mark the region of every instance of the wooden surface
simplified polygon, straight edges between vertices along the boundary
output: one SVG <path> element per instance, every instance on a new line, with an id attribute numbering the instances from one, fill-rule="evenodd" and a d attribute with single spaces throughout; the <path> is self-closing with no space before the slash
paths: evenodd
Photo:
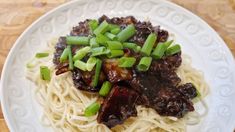
<path id="1" fill-rule="evenodd" d="M 53 8 L 64 3 L 69 0 L 0 0 L 0 73 L 1 73 L 4 62 L 9 51 L 17 38 L 24 30 L 28 26 L 35 20 L 42 15 Z M 235 57 L 235 0 L 170 0 L 186 8 L 199 16 L 211 25 L 222 37 L 225 41 Z M 0 109 L 0 132 L 7 132 L 9 131 L 5 123 L 1 108 Z"/>

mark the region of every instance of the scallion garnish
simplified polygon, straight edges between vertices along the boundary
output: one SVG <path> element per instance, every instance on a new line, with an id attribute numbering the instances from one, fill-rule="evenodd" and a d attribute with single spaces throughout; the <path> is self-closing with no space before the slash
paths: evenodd
<path id="1" fill-rule="evenodd" d="M 124 55 L 124 51 L 122 50 L 110 50 L 110 53 L 106 56 L 109 58 L 113 58 L 117 57 L 122 56 Z"/>
<path id="2" fill-rule="evenodd" d="M 115 28 L 110 31 L 111 33 L 117 35 L 121 30 L 119 27 L 117 28 Z"/>
<path id="3" fill-rule="evenodd" d="M 169 46 L 172 44 L 173 40 L 169 41 L 168 41 L 164 43 L 159 43 L 156 47 L 152 53 L 152 57 L 155 59 L 159 59 L 162 58 L 162 57 Z"/>
<path id="4" fill-rule="evenodd" d="M 117 34 L 117 40 L 121 42 L 124 42 L 134 35 L 136 32 L 136 30 L 133 24 L 132 24 L 130 25 L 129 25 L 123 30 Z"/>
<path id="5" fill-rule="evenodd" d="M 91 48 L 87 46 L 85 47 L 84 47 L 78 50 L 74 56 L 73 57 L 73 61 L 80 60 L 82 59 L 90 52 Z"/>
<path id="6" fill-rule="evenodd" d="M 90 39 L 90 44 L 91 48 L 99 47 L 99 45 L 96 41 L 96 38 L 94 37 Z"/>
<path id="7" fill-rule="evenodd" d="M 92 70 L 96 64 L 97 60 L 95 57 L 90 57 L 87 61 L 86 65 L 86 69 L 89 71 L 93 71 Z"/>
<path id="8" fill-rule="evenodd" d="M 50 69 L 46 66 L 40 66 L 40 71 L 41 79 L 43 80 L 50 81 L 51 79 L 51 73 Z"/>
<path id="9" fill-rule="evenodd" d="M 141 53 L 146 56 L 149 56 L 151 52 L 156 41 L 157 37 L 155 33 L 151 33 L 147 38 L 141 50 Z"/>
<path id="10" fill-rule="evenodd" d="M 98 47 L 96 48 L 92 48 L 91 51 L 92 52 L 91 56 L 95 56 L 104 55 L 109 53 L 105 47 Z"/>
<path id="11" fill-rule="evenodd" d="M 68 50 L 69 64 L 69 69 L 72 70 L 73 70 L 74 66 L 73 64 L 73 60 L 71 46 L 70 45 L 66 47 L 68 48 Z"/>
<path id="12" fill-rule="evenodd" d="M 99 78 L 101 70 L 102 65 L 102 61 L 99 59 L 97 59 L 96 63 L 95 74 L 94 79 L 92 81 L 92 86 L 95 87 L 98 85 Z"/>
<path id="13" fill-rule="evenodd" d="M 107 36 L 110 40 L 114 40 L 116 37 L 117 36 L 111 33 L 107 32 L 105 34 L 106 38 Z"/>
<path id="14" fill-rule="evenodd" d="M 85 62 L 78 60 L 76 60 L 74 64 L 74 66 L 83 71 L 87 71 L 87 67 L 86 69 L 87 66 Z"/>
<path id="15" fill-rule="evenodd" d="M 181 49 L 180 45 L 176 44 L 176 45 L 169 47 L 166 51 L 166 55 L 173 55 L 181 51 Z"/>
<path id="16" fill-rule="evenodd" d="M 123 47 L 122 43 L 121 43 L 118 41 L 107 41 L 108 47 L 110 50 L 119 50 L 123 49 Z"/>
<path id="17" fill-rule="evenodd" d="M 94 31 L 94 33 L 97 37 L 97 35 L 105 33 L 109 28 L 109 24 L 105 21 L 103 21 Z"/>
<path id="18" fill-rule="evenodd" d="M 145 57 L 141 58 L 141 59 L 138 65 L 137 66 L 137 70 L 142 71 L 147 71 L 148 70 L 150 66 L 152 61 L 152 57 Z"/>
<path id="19" fill-rule="evenodd" d="M 38 53 L 34 56 L 37 58 L 43 58 L 49 56 L 49 53 Z"/>
<path id="20" fill-rule="evenodd" d="M 100 44 L 100 45 L 107 46 L 106 42 L 109 41 L 109 38 L 104 35 L 100 34 L 96 36 L 96 42 Z"/>
<path id="21" fill-rule="evenodd" d="M 124 44 L 123 42 L 123 47 L 126 48 L 133 50 L 135 52 L 139 52 L 141 48 L 141 47 L 134 43 L 126 42 Z"/>
<path id="22" fill-rule="evenodd" d="M 60 57 L 60 61 L 61 63 L 66 61 L 68 58 L 69 53 L 68 48 L 65 48 Z"/>
<path id="23" fill-rule="evenodd" d="M 113 24 L 109 24 L 109 31 L 114 30 L 112 29 L 120 28 L 120 26 L 118 25 Z"/>
<path id="24" fill-rule="evenodd" d="M 136 60 L 136 58 L 134 57 L 123 57 L 118 60 L 118 65 L 119 67 L 123 67 L 127 68 L 131 67 L 135 64 Z"/>
<path id="25" fill-rule="evenodd" d="M 104 96 L 104 97 L 108 95 L 111 89 L 111 83 L 109 81 L 105 81 L 102 85 L 101 89 L 99 90 L 99 94 L 100 96 Z"/>
<path id="26" fill-rule="evenodd" d="M 93 103 L 86 108 L 84 114 L 86 117 L 89 117 L 94 115 L 98 112 L 100 108 L 100 104 L 97 103 L 95 102 Z"/>
<path id="27" fill-rule="evenodd" d="M 88 23 L 89 26 L 92 31 L 93 31 L 98 27 L 98 23 L 99 24 L 97 20 L 90 20 Z"/>
<path id="28" fill-rule="evenodd" d="M 70 45 L 89 45 L 89 37 L 79 36 L 66 36 L 66 43 Z"/>

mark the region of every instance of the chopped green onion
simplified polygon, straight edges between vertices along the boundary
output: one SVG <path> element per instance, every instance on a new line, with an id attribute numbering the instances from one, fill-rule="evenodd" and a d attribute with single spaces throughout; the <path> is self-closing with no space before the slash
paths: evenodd
<path id="1" fill-rule="evenodd" d="M 78 50 L 74 56 L 73 57 L 73 61 L 80 60 L 82 59 L 90 52 L 91 48 L 87 46 L 85 47 L 84 47 Z"/>
<path id="2" fill-rule="evenodd" d="M 110 50 L 118 50 L 123 49 L 123 45 L 118 41 L 107 41 L 108 47 Z"/>
<path id="3" fill-rule="evenodd" d="M 109 38 L 104 35 L 100 34 L 96 36 L 96 42 L 100 44 L 100 45 L 107 46 L 106 42 L 109 41 Z"/>
<path id="4" fill-rule="evenodd" d="M 50 69 L 46 66 L 40 66 L 40 72 L 42 81 L 43 80 L 50 81 L 51 79 L 51 73 Z"/>
<path id="5" fill-rule="evenodd" d="M 73 65 L 73 59 L 72 55 L 71 46 L 70 45 L 66 48 L 68 48 L 68 52 L 69 62 L 69 69 L 72 70 L 73 70 L 74 66 Z"/>
<path id="6" fill-rule="evenodd" d="M 135 28 L 133 24 L 132 24 L 130 25 L 129 25 L 123 30 L 117 34 L 117 40 L 123 42 L 124 42 L 134 35 L 136 32 Z"/>
<path id="7" fill-rule="evenodd" d="M 124 45 L 123 46 L 124 48 L 128 48 L 134 50 L 137 46 L 137 44 L 133 43 L 126 42 L 122 44 Z"/>
<path id="8" fill-rule="evenodd" d="M 133 51 L 138 52 L 140 51 L 141 47 L 134 43 L 125 42 L 124 44 L 123 42 L 123 47 L 126 48 L 132 49 Z"/>
<path id="9" fill-rule="evenodd" d="M 104 55 L 109 53 L 107 49 L 104 47 L 99 47 L 95 48 L 92 48 L 91 51 L 92 52 L 91 56 L 95 56 Z"/>
<path id="10" fill-rule="evenodd" d="M 156 41 L 157 37 L 155 33 L 151 33 L 147 38 L 141 50 L 141 53 L 145 55 L 145 56 L 149 56 L 151 52 Z"/>
<path id="11" fill-rule="evenodd" d="M 74 66 L 83 71 L 84 71 L 88 70 L 86 68 L 86 63 L 82 62 L 84 61 L 76 60 L 74 64 Z"/>
<path id="12" fill-rule="evenodd" d="M 141 59 L 137 67 L 138 70 L 141 71 L 147 71 L 148 70 L 150 66 L 152 61 L 152 57 L 145 57 L 141 58 Z"/>
<path id="13" fill-rule="evenodd" d="M 90 39 L 90 45 L 92 48 L 97 47 L 99 47 L 99 45 L 96 41 L 96 38 L 94 37 Z"/>
<path id="14" fill-rule="evenodd" d="M 96 64 L 97 60 L 95 57 L 90 57 L 87 61 L 86 65 L 86 69 L 89 71 L 93 71 L 92 70 Z"/>
<path id="15" fill-rule="evenodd" d="M 122 56 L 124 55 L 124 51 L 122 50 L 110 50 L 110 52 L 107 56 L 110 58 L 113 58 L 117 57 Z"/>
<path id="16" fill-rule="evenodd" d="M 121 30 L 119 27 L 117 28 L 115 28 L 110 31 L 111 33 L 117 35 Z"/>
<path id="17" fill-rule="evenodd" d="M 137 46 L 135 50 L 135 52 L 138 52 L 136 53 L 140 52 L 141 48 L 140 46 Z"/>
<path id="18" fill-rule="evenodd" d="M 162 58 L 162 57 L 169 46 L 172 44 L 173 40 L 169 41 L 168 41 L 164 43 L 159 43 L 156 47 L 152 53 L 152 55 L 154 59 L 158 59 Z"/>
<path id="19" fill-rule="evenodd" d="M 95 102 L 93 103 L 86 108 L 84 114 L 86 117 L 89 117 L 94 115 L 98 112 L 100 108 L 100 104 L 97 103 Z"/>
<path id="20" fill-rule="evenodd" d="M 99 95 L 104 96 L 104 97 L 108 95 L 111 89 L 111 83 L 109 81 L 105 81 L 102 85 L 101 89 L 99 91 Z"/>
<path id="21" fill-rule="evenodd" d="M 134 57 L 123 57 L 119 59 L 118 62 L 119 63 L 118 66 L 121 67 L 132 67 L 135 63 L 136 62 L 136 58 Z"/>
<path id="22" fill-rule="evenodd" d="M 120 28 L 120 26 L 118 25 L 113 24 L 109 24 L 109 30 L 111 31 L 113 29 Z"/>
<path id="23" fill-rule="evenodd" d="M 67 48 L 65 48 L 60 57 L 60 61 L 61 63 L 66 61 L 68 58 L 69 53 L 69 49 Z"/>
<path id="24" fill-rule="evenodd" d="M 176 44 L 176 45 L 169 47 L 166 51 L 166 55 L 172 55 L 177 53 L 181 51 L 181 49 L 180 45 Z"/>
<path id="25" fill-rule="evenodd" d="M 37 58 L 41 58 L 49 56 L 49 53 L 38 53 L 34 56 Z"/>
<path id="26" fill-rule="evenodd" d="M 97 20 L 90 20 L 88 23 L 89 26 L 92 31 L 93 31 L 98 27 L 98 23 L 99 24 Z"/>
<path id="27" fill-rule="evenodd" d="M 112 40 L 114 40 L 116 37 L 117 36 L 111 33 L 107 32 L 106 31 L 105 36 Z"/>
<path id="28" fill-rule="evenodd" d="M 89 45 L 89 37 L 79 36 L 66 36 L 66 43 L 70 45 Z"/>
<path id="29" fill-rule="evenodd" d="M 97 37 L 97 35 L 105 33 L 109 28 L 109 24 L 105 21 L 103 21 L 94 31 L 94 33 Z"/>
<path id="30" fill-rule="evenodd" d="M 102 61 L 99 59 L 97 59 L 95 72 L 95 76 L 93 80 L 92 81 L 92 86 L 95 87 L 98 85 L 99 78 L 101 70 L 102 65 Z"/>

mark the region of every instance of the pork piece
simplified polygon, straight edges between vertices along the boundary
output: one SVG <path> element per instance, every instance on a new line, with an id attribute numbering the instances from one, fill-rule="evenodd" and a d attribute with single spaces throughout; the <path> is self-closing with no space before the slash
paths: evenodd
<path id="1" fill-rule="evenodd" d="M 132 71 L 128 69 L 119 67 L 118 64 L 118 60 L 116 59 L 107 59 L 105 60 L 104 60 L 102 68 L 104 72 L 107 77 L 108 80 L 112 83 L 118 83 L 116 82 L 131 80 L 132 78 Z"/>
<path id="2" fill-rule="evenodd" d="M 168 85 L 159 80 L 160 77 L 156 75 L 148 73 L 136 73 L 135 77 L 134 78 L 130 83 L 131 87 L 137 91 L 141 94 L 141 98 L 139 98 L 138 103 L 139 105 L 143 105 L 154 109 L 161 115 L 166 116 L 174 116 L 179 118 L 183 116 L 186 112 L 193 111 L 194 109 L 192 102 L 184 94 L 188 95 L 187 91 L 183 91 L 186 93 L 182 94 L 176 87 Z"/>
<path id="3" fill-rule="evenodd" d="M 185 96 L 190 99 L 191 99 L 195 98 L 198 94 L 197 95 L 197 91 L 195 87 L 192 83 L 185 83 L 187 84 L 180 85 L 178 88 L 179 91 Z"/>
<path id="4" fill-rule="evenodd" d="M 57 75 L 63 74 L 64 73 L 68 71 L 70 71 L 69 68 L 69 63 L 67 62 L 63 63 L 59 63 L 56 68 L 57 69 L 55 73 Z"/>
<path id="5" fill-rule="evenodd" d="M 72 76 L 75 87 L 81 90 L 92 92 L 98 92 L 102 83 L 105 81 L 105 77 L 102 71 L 100 74 L 99 81 L 99 82 L 97 87 L 93 87 L 92 85 L 92 81 L 93 77 L 95 74 L 94 70 L 90 72 L 86 71 L 82 71 L 76 68 L 72 71 Z"/>
<path id="6" fill-rule="evenodd" d="M 137 116 L 137 112 L 135 106 L 136 100 L 138 99 L 139 95 L 138 93 L 133 90 L 126 87 L 122 86 L 115 85 L 112 89 L 107 98 L 106 97 L 99 112 L 98 117 L 97 119 L 99 123 L 103 123 L 110 128 L 113 127 L 118 124 L 122 124 L 126 119 L 132 116 Z"/>

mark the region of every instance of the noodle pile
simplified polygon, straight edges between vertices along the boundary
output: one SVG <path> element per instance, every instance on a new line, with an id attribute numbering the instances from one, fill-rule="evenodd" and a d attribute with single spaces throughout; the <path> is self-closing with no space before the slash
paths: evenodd
<path id="1" fill-rule="evenodd" d="M 35 93 L 35 97 L 42 107 L 44 112 L 43 116 L 41 117 L 41 121 L 43 125 L 50 126 L 57 132 L 76 132 L 80 131 L 89 132 L 108 132 L 112 131 L 119 132 L 148 132 L 157 131 L 162 132 L 166 131 L 173 132 L 181 132 L 186 131 L 186 124 L 197 124 L 200 120 L 200 119 L 206 112 L 203 115 L 196 112 L 191 112 L 187 114 L 184 118 L 178 119 L 174 117 L 163 117 L 156 113 L 153 109 L 140 106 L 137 107 L 137 117 L 132 117 L 125 121 L 122 125 L 118 125 L 111 129 L 102 124 L 98 124 L 96 119 L 97 115 L 90 117 L 85 117 L 84 112 L 85 108 L 91 104 L 96 101 L 102 101 L 98 94 L 90 93 L 79 90 L 74 87 L 71 72 L 68 72 L 58 76 L 54 75 L 55 67 L 52 61 L 55 43 L 53 42 L 48 44 L 47 50 L 46 52 L 50 53 L 49 57 L 43 58 L 38 59 L 34 58 L 30 61 L 30 68 L 27 68 L 27 78 L 34 82 L 36 85 Z M 208 93 L 208 86 L 203 77 L 202 73 L 191 67 L 191 61 L 190 57 L 183 55 L 183 61 L 177 72 L 177 73 L 182 80 L 182 83 L 190 82 L 194 84 L 202 96 L 198 99 L 197 97 L 197 102 L 200 101 L 207 110 L 206 104 L 202 100 Z M 49 82 L 43 81 L 40 77 L 40 66 L 48 66 L 52 72 L 51 81 Z"/>

